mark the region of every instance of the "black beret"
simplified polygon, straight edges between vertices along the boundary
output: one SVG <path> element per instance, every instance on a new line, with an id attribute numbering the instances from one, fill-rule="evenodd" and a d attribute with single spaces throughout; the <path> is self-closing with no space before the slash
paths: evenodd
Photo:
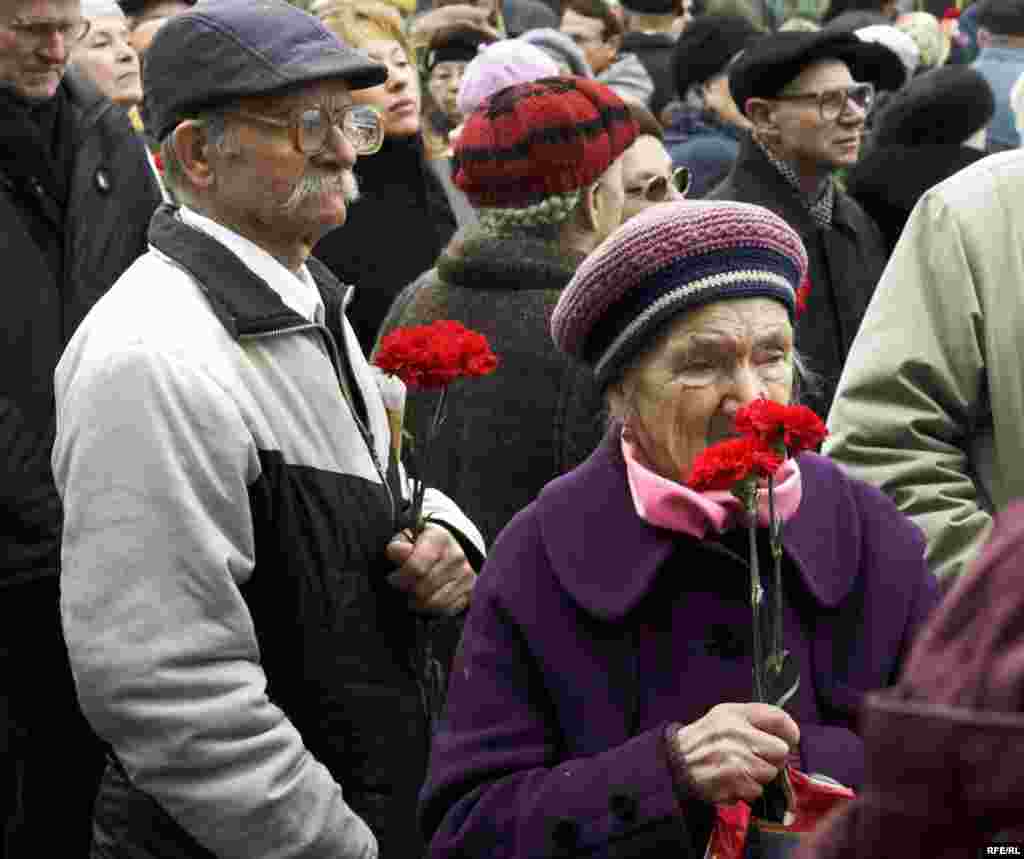
<path id="1" fill-rule="evenodd" d="M 730 60 L 744 48 L 748 40 L 760 33 L 749 20 L 741 16 L 711 14 L 694 18 L 683 30 L 676 43 L 673 62 L 674 76 L 679 97 L 684 99 L 689 87 L 703 83 L 725 71 Z"/>
<path id="2" fill-rule="evenodd" d="M 154 6 L 162 0 L 115 0 L 126 17 L 135 17 L 143 15 L 147 7 Z M 194 6 L 197 0 L 180 0 L 188 6 Z"/>
<path id="3" fill-rule="evenodd" d="M 1019 35 L 1024 34 L 1024 0 L 979 0 L 976 16 L 977 24 L 991 33 L 998 35 Z"/>
<path id="4" fill-rule="evenodd" d="M 752 40 L 742 54 L 730 68 L 729 77 L 730 92 L 738 108 L 745 114 L 747 100 L 752 97 L 770 98 L 776 95 L 807 66 L 819 61 L 832 59 L 842 61 L 847 65 L 854 80 L 873 83 L 878 90 L 897 90 L 906 79 L 905 67 L 895 52 L 878 43 L 865 42 L 850 33 L 822 31 L 815 32 L 785 31 Z"/>
<path id="5" fill-rule="evenodd" d="M 945 66 L 926 72 L 916 77 L 900 92 L 893 94 L 874 120 L 873 142 L 879 146 L 941 144 L 960 145 L 990 121 L 995 111 L 993 91 L 983 75 L 966 66 Z"/>
<path id="6" fill-rule="evenodd" d="M 678 7 L 676 0 L 622 0 L 621 4 L 627 12 L 631 12 L 639 14 L 657 14 L 664 15 L 671 14 L 677 11 Z"/>
<path id="7" fill-rule="evenodd" d="M 432 38 L 423 61 L 424 70 L 429 73 L 439 62 L 460 61 L 469 62 L 477 56 L 481 45 L 493 41 L 491 37 L 471 28 L 462 27 L 442 30 Z"/>

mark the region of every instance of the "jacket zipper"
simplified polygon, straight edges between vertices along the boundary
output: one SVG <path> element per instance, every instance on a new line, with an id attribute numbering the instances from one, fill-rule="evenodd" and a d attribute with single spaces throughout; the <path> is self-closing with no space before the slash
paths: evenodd
<path id="1" fill-rule="evenodd" d="M 369 451 L 370 457 L 388 497 L 393 526 L 397 528 L 397 508 L 393 492 L 377 456 L 373 436 L 368 427 L 363 423 L 343 381 L 343 374 L 338 347 L 332 333 L 326 326 L 315 323 L 309 323 L 257 334 L 240 335 L 238 340 L 256 340 L 264 337 L 296 333 L 314 330 L 318 331 L 323 335 L 328 347 L 329 356 L 342 395 Z"/>

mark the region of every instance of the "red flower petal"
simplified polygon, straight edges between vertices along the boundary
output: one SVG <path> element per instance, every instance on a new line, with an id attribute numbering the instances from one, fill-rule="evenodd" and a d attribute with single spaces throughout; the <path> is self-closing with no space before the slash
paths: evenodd
<path id="1" fill-rule="evenodd" d="M 397 376 L 411 388 L 441 388 L 462 377 L 481 376 L 494 372 L 498 365 L 498 359 L 491 350 L 486 338 L 453 320 L 439 320 L 428 325 L 405 327 L 394 330 L 383 338 L 374 358 L 374 363 L 384 371 Z"/>

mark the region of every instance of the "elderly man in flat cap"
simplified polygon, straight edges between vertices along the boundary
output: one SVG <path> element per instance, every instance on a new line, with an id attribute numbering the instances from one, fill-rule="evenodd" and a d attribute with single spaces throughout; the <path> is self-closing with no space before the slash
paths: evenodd
<path id="1" fill-rule="evenodd" d="M 854 200 L 840 190 L 832 176 L 834 170 L 856 164 L 865 135 L 865 121 L 876 90 L 896 90 L 904 81 L 906 70 L 896 54 L 882 44 L 863 41 L 851 33 L 817 32 L 781 32 L 752 42 L 729 69 L 729 88 L 736 105 L 752 124 L 729 176 L 706 197 L 759 204 L 776 212 L 798 231 L 809 253 L 809 282 L 813 299 L 797 324 L 796 337 L 816 379 L 801 392 L 804 402 L 825 418 L 852 341 L 888 257 L 880 229 Z"/>
<path id="2" fill-rule="evenodd" d="M 150 222 L 150 247 L 84 321 L 55 372 L 58 425 L 52 465 L 66 511 L 60 609 L 82 709 L 112 751 L 96 804 L 93 857 L 364 858 L 421 856 L 415 809 L 442 682 L 430 644 L 468 605 L 483 547 L 479 532 L 448 498 L 430 490 L 423 509 L 429 521 L 414 543 L 403 538 L 405 481 L 392 455 L 389 425 L 376 380 L 343 313 L 350 293 L 308 254 L 322 234 L 342 224 L 356 193 L 352 170 L 357 156 L 375 152 L 383 133 L 378 113 L 353 104 L 351 91 L 383 83 L 386 72 L 285 0 L 220 0 L 201 4 L 163 24 L 150 47 L 144 69 L 146 106 L 180 208 L 161 207 Z"/>

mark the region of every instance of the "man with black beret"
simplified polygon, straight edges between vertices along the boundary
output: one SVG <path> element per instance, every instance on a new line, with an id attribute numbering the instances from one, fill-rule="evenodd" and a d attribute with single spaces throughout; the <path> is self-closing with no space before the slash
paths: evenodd
<path id="1" fill-rule="evenodd" d="M 782 216 L 799 232 L 808 252 L 810 286 L 813 298 L 797 323 L 796 338 L 819 384 L 805 386 L 804 399 L 822 418 L 827 414 L 847 353 L 888 256 L 878 225 L 835 183 L 832 172 L 857 163 L 865 132 L 865 121 L 876 90 L 897 89 L 905 78 L 904 66 L 896 54 L 881 44 L 863 41 L 851 33 L 815 32 L 782 32 L 751 42 L 729 70 L 729 85 L 735 104 L 752 124 L 742 143 L 739 157 L 728 177 L 707 198 L 736 200 L 765 206 Z"/>
<path id="2" fill-rule="evenodd" d="M 378 377 L 367 363 L 343 311 L 352 294 L 309 254 L 319 237 L 343 224 L 357 193 L 353 171 L 356 157 L 375 153 L 385 134 L 379 112 L 353 102 L 351 91 L 383 84 L 387 70 L 338 40 L 321 22 L 283 0 L 214 0 L 169 19 L 153 39 L 143 71 L 150 129 L 161 143 L 166 179 L 182 206 L 161 206 L 149 225 L 150 246 L 83 321 L 54 373 L 58 420 L 52 463 L 65 517 L 61 578 L 62 624 L 82 710 L 111 752 L 95 806 L 93 856 L 157 859 L 367 859 L 420 856 L 424 849 L 414 813 L 446 681 L 434 641 L 467 608 L 483 549 L 481 534 L 448 497 L 428 489 L 419 522 L 409 519 L 407 482 L 394 450 Z"/>

